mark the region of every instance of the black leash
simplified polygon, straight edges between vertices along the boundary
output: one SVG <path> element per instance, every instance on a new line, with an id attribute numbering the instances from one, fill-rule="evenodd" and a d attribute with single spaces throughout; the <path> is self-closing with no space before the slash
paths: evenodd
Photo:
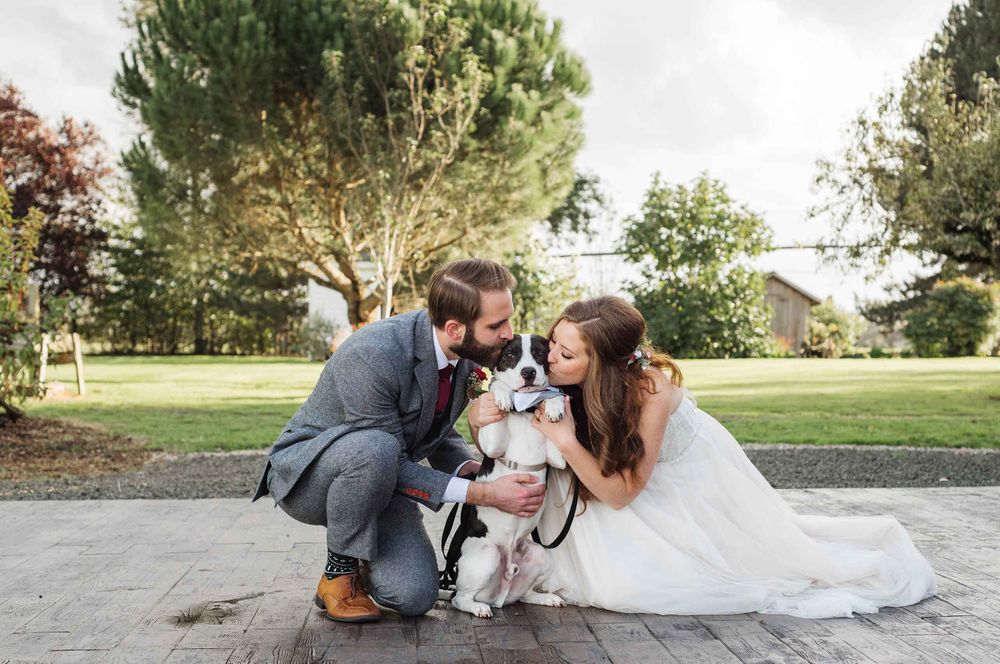
<path id="1" fill-rule="evenodd" d="M 439 590 L 453 590 L 457 577 L 457 562 L 460 555 L 461 547 L 466 538 L 464 529 L 460 528 L 451 542 L 451 546 L 446 548 L 448 538 L 454 525 L 456 515 L 462 508 L 463 520 L 467 510 L 465 504 L 455 503 L 446 520 L 441 541 L 441 551 L 445 558 L 444 568 L 439 573 Z"/>
<path id="2" fill-rule="evenodd" d="M 465 528 L 460 527 L 448 547 L 447 541 L 455 522 L 456 515 L 461 507 L 462 520 L 464 524 L 470 505 L 455 503 L 446 520 L 441 540 L 441 551 L 445 558 L 444 569 L 439 572 L 439 590 L 453 590 L 457 577 L 457 563 L 460 556 L 462 545 L 466 538 Z M 574 519 L 578 500 L 580 484 L 578 478 L 574 477 L 574 489 L 570 509 L 563 527 L 561 531 L 550 544 L 542 544 L 537 528 L 532 531 L 531 536 L 534 542 L 547 549 L 556 548 L 561 544 L 567 535 Z"/>
<path id="3" fill-rule="evenodd" d="M 567 535 L 574 519 L 578 500 L 580 483 L 578 478 L 573 477 L 574 485 L 573 496 L 568 514 L 566 520 L 562 529 L 555 539 L 549 544 L 542 544 L 537 528 L 532 531 L 531 536 L 534 542 L 547 549 L 552 549 L 558 547 L 563 541 Z"/>

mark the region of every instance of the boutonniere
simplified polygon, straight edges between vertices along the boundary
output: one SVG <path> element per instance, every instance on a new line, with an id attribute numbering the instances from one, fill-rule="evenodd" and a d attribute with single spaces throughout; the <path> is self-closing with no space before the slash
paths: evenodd
<path id="1" fill-rule="evenodd" d="M 488 391 L 489 383 L 491 378 L 487 370 L 479 367 L 474 367 L 468 376 L 466 388 L 466 395 L 467 399 L 472 400 L 477 398 L 484 393 Z"/>

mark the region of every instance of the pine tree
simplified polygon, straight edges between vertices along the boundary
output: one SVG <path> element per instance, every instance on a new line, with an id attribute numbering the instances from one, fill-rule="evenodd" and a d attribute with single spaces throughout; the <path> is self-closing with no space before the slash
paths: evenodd
<path id="1" fill-rule="evenodd" d="M 190 211 L 168 222 L 169 215 L 147 215 L 145 224 L 180 226 L 182 236 L 203 228 L 231 251 L 291 268 L 344 295 L 352 323 L 391 311 L 395 284 L 408 275 L 424 272 L 451 249 L 484 250 L 490 237 L 526 220 L 544 218 L 572 187 L 572 160 L 582 142 L 581 112 L 576 100 L 588 90 L 588 78 L 580 60 L 562 45 L 560 23 L 550 21 L 532 0 L 391 1 L 387 0 L 165 0 L 138 6 L 135 42 L 123 56 L 115 94 L 144 124 L 147 135 L 130 150 L 126 164 L 134 182 L 164 180 L 182 184 Z M 166 209 L 159 189 L 139 184 L 136 199 L 141 212 Z M 366 261 L 374 267 L 374 279 L 364 275 Z"/>

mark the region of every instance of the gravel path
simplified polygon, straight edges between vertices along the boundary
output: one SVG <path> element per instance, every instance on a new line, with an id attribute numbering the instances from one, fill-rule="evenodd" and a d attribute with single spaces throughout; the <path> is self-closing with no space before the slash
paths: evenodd
<path id="1" fill-rule="evenodd" d="M 1000 485 L 1000 450 L 958 450 L 890 447 L 747 445 L 744 450 L 775 488 L 973 486 Z M 0 500 L 81 499 L 152 499 L 251 498 L 265 463 L 264 452 L 238 452 L 175 456 L 159 455 L 140 470 L 96 476 L 24 481 L 0 481 Z"/>

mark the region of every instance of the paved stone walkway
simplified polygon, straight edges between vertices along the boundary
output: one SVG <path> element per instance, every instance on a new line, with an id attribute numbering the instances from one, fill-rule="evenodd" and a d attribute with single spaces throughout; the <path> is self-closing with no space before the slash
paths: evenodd
<path id="1" fill-rule="evenodd" d="M 968 663 L 1000 662 L 1000 487 L 935 489 L 818 489 L 781 492 L 799 511 L 826 514 L 893 514 L 906 526 L 939 573 L 939 595 L 914 606 L 855 619 L 806 620 L 758 614 L 723 616 L 660 616 L 619 614 L 599 610 L 515 605 L 499 611 L 493 621 L 474 619 L 442 602 L 422 619 L 391 618 L 366 626 L 331 624 L 313 604 L 312 595 L 325 556 L 322 528 L 300 526 L 264 500 L 252 505 L 243 500 L 0 502 L 0 662 L 353 662 L 488 662 L 653 662 L 917 662 Z M 424 513 L 432 535 L 442 526 L 444 515 Z"/>

